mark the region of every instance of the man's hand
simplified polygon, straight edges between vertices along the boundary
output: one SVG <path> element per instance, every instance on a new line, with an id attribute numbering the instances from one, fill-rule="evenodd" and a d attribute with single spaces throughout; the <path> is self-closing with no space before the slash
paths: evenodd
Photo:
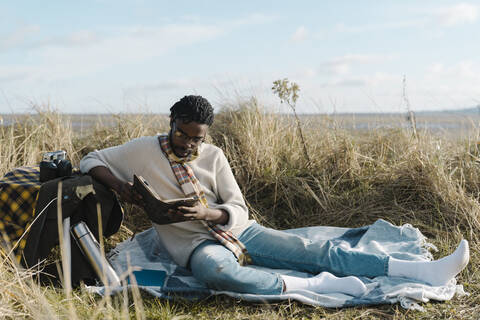
<path id="1" fill-rule="evenodd" d="M 138 205 L 140 205 L 141 204 L 142 196 L 136 192 L 137 191 L 133 188 L 133 184 L 130 182 L 123 182 L 119 184 L 119 185 L 115 190 L 120 196 L 122 200 L 131 203 Z"/>
<path id="2" fill-rule="evenodd" d="M 199 202 L 195 206 L 191 207 L 181 206 L 174 210 L 170 209 L 168 212 L 171 217 L 177 217 L 181 219 L 180 221 L 203 220 L 212 222 L 216 224 L 221 224 L 223 225 L 227 223 L 229 218 L 228 214 L 225 210 L 208 208 L 204 206 Z"/>
<path id="3" fill-rule="evenodd" d="M 115 177 L 112 173 L 107 167 L 102 166 L 98 166 L 91 169 L 88 173 L 90 175 L 95 179 L 99 181 L 103 184 L 117 192 L 123 201 L 139 205 L 141 204 L 142 197 L 133 189 L 133 183 L 125 182 Z"/>

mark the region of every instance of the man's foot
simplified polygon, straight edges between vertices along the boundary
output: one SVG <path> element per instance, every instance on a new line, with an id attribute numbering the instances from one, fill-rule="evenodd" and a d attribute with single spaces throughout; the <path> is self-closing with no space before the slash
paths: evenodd
<path id="1" fill-rule="evenodd" d="M 468 241 L 462 240 L 456 250 L 450 255 L 435 261 L 410 261 L 400 260 L 393 258 L 389 258 L 389 276 L 396 276 L 409 278 L 426 282 L 433 286 L 440 286 L 446 284 L 466 267 L 469 261 L 469 248 Z"/>
<path id="2" fill-rule="evenodd" d="M 368 290 L 361 280 L 354 276 L 342 277 L 337 277 L 327 272 L 323 272 L 311 278 L 303 278 L 287 276 L 283 275 L 281 276 L 284 281 L 286 289 L 285 292 L 300 289 L 312 291 L 318 293 L 342 293 L 354 296 L 361 296 Z"/>

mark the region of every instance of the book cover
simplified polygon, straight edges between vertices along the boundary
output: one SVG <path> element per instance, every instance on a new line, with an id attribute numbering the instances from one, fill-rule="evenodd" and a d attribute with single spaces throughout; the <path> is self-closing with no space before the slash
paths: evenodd
<path id="1" fill-rule="evenodd" d="M 162 270 L 141 269 L 143 270 L 137 270 L 132 272 L 132 275 L 127 278 L 127 283 L 130 284 L 136 283 L 136 285 L 141 286 L 147 286 L 149 287 L 154 286 L 163 287 L 165 280 L 166 276 L 166 272 Z M 131 280 L 132 276 L 135 277 L 135 281 Z"/>
<path id="2" fill-rule="evenodd" d="M 142 176 L 134 175 L 134 180 L 133 187 L 142 197 L 143 207 L 149 218 L 153 222 L 159 224 L 166 224 L 187 221 L 188 219 L 181 220 L 181 217 L 172 219 L 166 212 L 170 209 L 176 209 L 180 206 L 192 207 L 199 201 L 195 198 L 182 198 L 165 200 L 161 199 L 157 193 Z"/>

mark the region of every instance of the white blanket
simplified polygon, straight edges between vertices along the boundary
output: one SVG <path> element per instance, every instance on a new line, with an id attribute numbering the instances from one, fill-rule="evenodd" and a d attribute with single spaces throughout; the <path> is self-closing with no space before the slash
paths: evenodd
<path id="1" fill-rule="evenodd" d="M 196 280 L 187 269 L 180 267 L 173 262 L 159 241 L 155 229 L 151 228 L 133 237 L 133 241 L 127 240 L 119 244 L 110 254 L 110 260 L 118 273 L 125 279 L 135 270 L 136 282 L 139 287 L 155 296 L 162 298 L 169 298 L 180 297 L 190 299 L 199 299 L 218 294 L 223 294 L 249 301 L 275 301 L 291 299 L 312 305 L 328 307 L 339 307 L 400 302 L 403 308 L 422 310 L 418 302 L 427 302 L 431 299 L 442 301 L 449 300 L 456 294 L 464 295 L 463 287 L 453 279 L 445 286 L 433 287 L 424 283 L 414 281 L 410 279 L 381 276 L 374 278 L 359 277 L 368 287 L 367 293 L 360 297 L 354 297 L 340 293 L 318 294 L 308 291 L 297 291 L 279 295 L 263 295 L 245 294 L 233 292 L 212 290 Z M 433 259 L 428 249 L 436 249 L 432 244 L 428 243 L 419 230 L 407 224 L 399 227 L 393 225 L 383 220 L 378 220 L 372 225 L 360 228 L 312 227 L 287 230 L 313 240 L 318 239 L 330 239 L 351 250 L 375 253 L 384 253 L 399 259 L 412 260 L 429 260 Z M 293 271 L 276 269 L 271 271 L 298 276 L 307 277 L 312 275 Z M 93 291 L 103 294 L 105 291 L 103 287 L 90 287 Z M 131 277 L 128 286 L 132 282 Z M 112 291 L 122 290 L 118 288 Z"/>

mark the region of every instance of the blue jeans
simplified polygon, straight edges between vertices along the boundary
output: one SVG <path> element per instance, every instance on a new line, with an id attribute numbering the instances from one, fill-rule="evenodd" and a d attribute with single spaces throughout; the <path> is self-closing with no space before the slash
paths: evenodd
<path id="1" fill-rule="evenodd" d="M 325 271 L 341 276 L 351 275 L 372 277 L 386 275 L 388 270 L 388 256 L 350 251 L 335 245 L 330 241 L 313 241 L 293 234 L 264 227 L 256 223 L 246 229 L 238 238 L 245 245 L 255 265 L 277 269 L 287 269 L 316 274 Z M 189 265 L 195 278 L 204 283 L 211 289 L 257 294 L 281 294 L 283 290 L 283 282 L 279 274 L 253 268 L 249 266 L 240 266 L 232 252 L 216 241 L 207 240 L 199 245 L 192 253 Z"/>

